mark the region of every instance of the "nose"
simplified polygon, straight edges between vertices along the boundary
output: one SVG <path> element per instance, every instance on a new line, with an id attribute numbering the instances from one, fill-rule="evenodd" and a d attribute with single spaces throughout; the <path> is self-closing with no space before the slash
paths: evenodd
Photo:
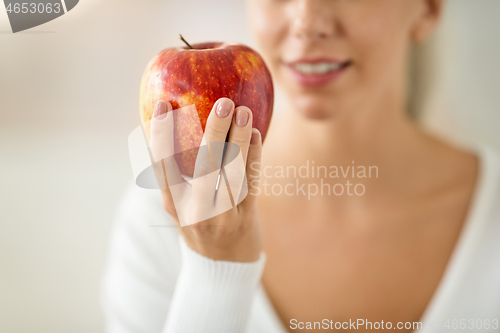
<path id="1" fill-rule="evenodd" d="M 292 15 L 292 29 L 295 36 L 302 39 L 324 39 L 332 36 L 335 32 L 335 24 L 333 16 L 329 7 L 324 5 L 323 0 L 296 0 Z"/>

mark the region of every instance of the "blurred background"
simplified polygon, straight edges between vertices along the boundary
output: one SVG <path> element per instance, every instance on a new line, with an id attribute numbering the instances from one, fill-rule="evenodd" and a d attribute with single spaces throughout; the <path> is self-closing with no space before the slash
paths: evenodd
<path id="1" fill-rule="evenodd" d="M 127 136 L 138 124 L 139 85 L 143 70 L 151 57 L 163 48 L 180 44 L 179 32 L 191 43 L 214 40 L 242 42 L 255 48 L 246 25 L 245 3 L 241 0 L 125 1 L 82 0 L 71 12 L 53 21 L 23 32 L 12 34 L 4 6 L 0 11 L 0 332 L 52 332 L 102 332 L 103 323 L 98 294 L 113 214 L 122 193 L 132 180 L 127 144 Z M 432 52 L 421 50 L 422 56 L 437 56 L 433 62 L 419 62 L 416 71 L 432 87 L 432 99 L 423 105 L 422 122 L 431 130 L 451 140 L 466 141 L 470 139 L 485 141 L 500 151 L 500 93 L 500 20 L 500 0 L 453 0 L 448 2 L 443 25 Z M 278 90 L 276 109 L 278 113 L 283 101 Z"/>

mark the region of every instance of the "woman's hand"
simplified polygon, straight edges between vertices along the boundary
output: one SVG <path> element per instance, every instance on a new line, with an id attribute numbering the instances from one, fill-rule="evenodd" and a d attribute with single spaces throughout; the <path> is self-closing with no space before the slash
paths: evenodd
<path id="1" fill-rule="evenodd" d="M 228 133 L 228 142 L 239 145 L 246 168 L 247 181 L 249 185 L 247 197 L 238 205 L 220 215 L 211 218 L 185 227 L 180 227 L 178 216 L 171 193 L 169 188 L 161 189 L 163 205 L 166 210 L 173 218 L 179 227 L 180 231 L 186 242 L 192 249 L 205 256 L 217 260 L 221 260 L 245 262 L 250 262 L 258 260 L 262 246 L 262 239 L 255 192 L 258 185 L 258 172 L 256 166 L 260 166 L 260 162 L 262 145 L 260 133 L 257 129 L 252 129 L 252 112 L 245 106 L 234 107 L 234 103 L 229 98 L 221 98 L 215 103 L 207 120 L 204 137 L 208 143 L 217 142 L 225 142 Z M 158 101 L 155 107 L 153 118 L 172 110 L 170 103 L 163 101 Z"/>

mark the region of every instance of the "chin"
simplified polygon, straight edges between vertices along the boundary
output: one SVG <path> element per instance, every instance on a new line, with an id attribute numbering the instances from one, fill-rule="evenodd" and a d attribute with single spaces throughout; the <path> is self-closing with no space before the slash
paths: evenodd
<path id="1" fill-rule="evenodd" d="M 339 115 L 340 111 L 342 108 L 336 103 L 330 99 L 317 97 L 307 96 L 295 96 L 291 98 L 291 103 L 295 106 L 295 110 L 304 117 L 308 119 L 315 120 L 324 120 L 333 118 Z"/>

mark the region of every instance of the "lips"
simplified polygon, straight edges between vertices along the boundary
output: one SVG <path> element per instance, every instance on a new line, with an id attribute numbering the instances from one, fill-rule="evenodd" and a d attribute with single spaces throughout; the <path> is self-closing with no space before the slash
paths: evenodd
<path id="1" fill-rule="evenodd" d="M 286 63 L 286 65 L 295 81 L 301 85 L 307 87 L 312 87 L 323 86 L 339 77 L 350 65 L 350 61 L 328 58 L 310 58 L 308 59 L 304 58 L 295 61 Z"/>

